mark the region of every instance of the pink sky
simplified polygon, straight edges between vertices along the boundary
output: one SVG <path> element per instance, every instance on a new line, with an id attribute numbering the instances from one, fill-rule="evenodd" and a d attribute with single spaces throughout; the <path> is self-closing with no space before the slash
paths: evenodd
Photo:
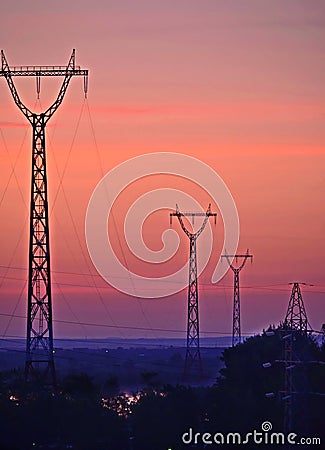
<path id="1" fill-rule="evenodd" d="M 53 208 L 51 219 L 54 319 L 112 325 L 117 329 L 55 323 L 55 337 L 74 336 L 185 336 L 187 291 L 166 299 L 140 300 L 117 292 L 98 277 L 87 252 L 84 230 L 86 208 L 94 188 L 104 174 L 120 163 L 141 154 L 161 151 L 183 153 L 200 159 L 211 167 L 224 179 L 236 202 L 241 228 L 239 251 L 251 250 L 255 261 L 242 274 L 242 333 L 253 333 L 283 319 L 289 298 L 291 280 L 315 284 L 302 289 L 310 325 L 319 330 L 324 320 L 325 284 L 323 266 L 324 240 L 324 190 L 325 94 L 324 83 L 325 7 L 323 2 L 239 0 L 118 1 L 66 2 L 62 0 L 50 3 L 37 0 L 31 3 L 15 0 L 0 6 L 2 21 L 0 41 L 10 65 L 39 64 L 61 65 L 67 62 L 72 48 L 76 48 L 77 64 L 90 70 L 88 101 L 83 107 L 82 79 L 72 79 L 63 104 L 49 123 L 47 145 L 50 197 Z M 0 81 L 0 158 L 1 164 L 0 201 L 1 252 L 0 257 L 0 313 L 25 316 L 27 295 L 24 284 L 27 274 L 28 217 L 31 137 L 24 118 L 12 101 L 6 81 Z M 216 287 L 209 283 L 214 264 L 212 260 L 200 280 L 200 318 L 202 331 L 231 333 L 232 293 L 232 274 L 228 274 Z M 169 225 L 167 212 L 166 224 L 154 217 L 143 233 L 154 249 L 159 249 L 162 231 Z M 36 99 L 35 80 L 15 80 L 23 101 L 33 109 Z M 42 80 L 41 103 L 43 108 L 56 97 L 58 80 Z M 6 332 L 7 336 L 25 336 L 25 319 L 14 318 Z M 9 318 L 0 315 L 0 334 L 4 334 Z M 184 254 L 162 270 L 173 270 Z M 139 270 L 144 267 L 129 255 L 130 261 Z M 174 329 L 177 333 L 151 331 L 151 329 Z M 209 199 L 198 193 L 205 209 Z M 126 196 L 118 210 L 127 210 Z M 150 180 L 147 186 L 158 186 L 159 180 Z M 217 239 L 222 239 L 221 227 L 218 223 Z M 129 326 L 148 329 L 140 331 L 124 328 Z M 180 235 L 185 251 L 188 242 Z M 88 109 L 94 126 L 93 136 Z M 63 175 L 63 189 L 58 190 Z"/>

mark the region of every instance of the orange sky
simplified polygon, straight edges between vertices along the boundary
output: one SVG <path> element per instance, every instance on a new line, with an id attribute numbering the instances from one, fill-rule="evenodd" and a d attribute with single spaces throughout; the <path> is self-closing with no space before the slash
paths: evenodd
<path id="1" fill-rule="evenodd" d="M 183 153 L 198 158 L 213 168 L 225 181 L 237 204 L 241 229 L 239 251 L 251 250 L 255 261 L 242 274 L 242 333 L 253 333 L 283 319 L 290 294 L 289 281 L 304 281 L 315 286 L 303 288 L 304 300 L 311 325 L 318 330 L 324 321 L 324 302 L 325 286 L 323 266 L 324 242 L 324 91 L 325 6 L 323 2 L 239 0 L 118 1 L 66 2 L 61 0 L 47 4 L 38 0 L 31 3 L 15 0 L 0 6 L 1 18 L 0 41 L 10 65 L 45 64 L 61 65 L 67 62 L 72 48 L 76 48 L 77 64 L 90 70 L 88 101 L 83 105 L 82 79 L 72 79 L 64 103 L 49 123 L 47 144 L 51 218 L 51 242 L 53 277 L 54 317 L 59 320 L 106 324 L 114 328 L 55 323 L 55 337 L 72 336 L 184 336 L 186 319 L 186 291 L 166 299 L 141 300 L 119 293 L 98 277 L 87 252 L 84 230 L 86 208 L 94 188 L 104 174 L 120 163 L 138 155 L 159 151 Z M 25 316 L 27 292 L 23 285 L 27 275 L 28 215 L 30 175 L 31 130 L 13 102 L 5 79 L 0 79 L 0 216 L 1 238 L 0 267 L 0 313 Z M 201 331 L 231 333 L 232 277 L 230 273 L 216 286 L 209 284 L 220 244 L 216 243 L 216 252 L 201 278 L 200 303 Z M 23 101 L 32 109 L 43 108 L 55 98 L 59 84 L 57 79 L 42 80 L 41 105 L 36 103 L 35 79 L 15 80 Z M 170 225 L 167 211 L 165 224 L 161 213 L 144 228 L 145 238 L 155 250 L 160 248 L 162 232 Z M 16 336 L 25 334 L 25 319 L 0 316 L 0 335 Z M 180 233 L 183 253 L 162 270 L 173 270 L 182 259 L 188 243 Z M 127 209 L 127 191 L 116 209 L 121 212 Z M 222 240 L 222 224 L 217 225 L 216 237 Z M 196 192 L 206 209 L 209 199 Z M 157 186 L 161 180 L 152 179 L 146 187 Z M 174 333 L 154 331 L 150 329 L 180 330 Z M 138 327 L 147 329 L 139 331 L 122 327 Z M 180 182 L 168 180 L 175 186 L 183 186 Z M 144 189 L 141 183 L 133 193 Z M 185 184 L 190 194 L 193 187 Z"/>

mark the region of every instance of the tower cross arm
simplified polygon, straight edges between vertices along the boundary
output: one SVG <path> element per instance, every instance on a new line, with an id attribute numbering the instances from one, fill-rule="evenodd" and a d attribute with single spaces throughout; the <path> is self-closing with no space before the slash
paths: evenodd
<path id="1" fill-rule="evenodd" d="M 9 68 L 6 72 L 7 76 L 44 76 L 50 77 L 57 76 L 64 76 L 68 74 L 73 76 L 77 75 L 82 76 L 88 76 L 88 70 L 84 70 L 77 66 L 75 69 L 69 69 L 65 66 L 14 66 Z M 6 76 L 0 71 L 1 76 Z"/>
<path id="2" fill-rule="evenodd" d="M 235 271 L 235 270 L 239 272 L 245 265 L 248 258 L 249 259 L 253 260 L 253 255 L 249 253 L 249 252 L 248 248 L 245 254 L 239 254 L 229 255 L 226 253 L 220 257 L 225 258 L 226 258 L 229 265 L 231 269 Z M 230 258 L 234 258 L 237 262 L 238 259 L 243 259 L 242 263 L 237 267 L 234 266 L 231 261 Z"/>
<path id="3" fill-rule="evenodd" d="M 72 77 L 77 75 L 84 76 L 84 85 L 85 95 L 87 92 L 87 88 L 88 70 L 84 70 L 75 65 L 75 49 L 73 49 L 72 53 L 67 66 L 18 66 L 10 67 L 6 59 L 2 49 L 1 52 L 2 68 L 1 66 L 0 76 L 5 77 L 13 97 L 16 104 L 30 122 L 32 124 L 34 114 L 24 105 L 19 96 L 12 79 L 13 76 L 36 76 L 38 81 L 41 76 L 63 76 L 64 79 L 57 97 L 53 104 L 44 112 L 44 124 L 48 121 L 58 108 L 62 102 L 66 92 L 67 88 Z"/>
<path id="4" fill-rule="evenodd" d="M 170 221 L 172 221 L 172 217 L 176 216 L 177 217 L 182 228 L 185 233 L 189 238 L 193 237 L 196 239 L 203 231 L 205 227 L 209 217 L 213 216 L 215 218 L 215 222 L 216 224 L 216 220 L 217 214 L 211 212 L 211 205 L 210 203 L 206 212 L 184 212 L 184 213 L 179 210 L 178 205 L 176 205 L 176 210 L 174 213 L 170 213 Z M 183 220 L 183 217 L 192 217 L 192 221 L 194 221 L 194 217 L 199 217 L 197 216 L 204 217 L 204 220 L 199 230 L 195 233 L 191 233 L 186 227 Z"/>

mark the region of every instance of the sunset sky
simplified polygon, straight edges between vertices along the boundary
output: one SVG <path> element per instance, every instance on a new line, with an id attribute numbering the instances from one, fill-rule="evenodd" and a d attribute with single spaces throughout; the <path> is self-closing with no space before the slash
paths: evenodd
<path id="1" fill-rule="evenodd" d="M 75 47 L 77 63 L 89 71 L 89 97 L 84 101 L 82 77 L 73 77 L 63 103 L 47 126 L 47 147 L 52 252 L 54 337 L 185 337 L 187 290 L 163 299 L 139 299 L 119 292 L 103 281 L 96 271 L 88 254 L 85 236 L 85 219 L 88 202 L 97 184 L 105 174 L 119 164 L 139 155 L 158 152 L 174 152 L 198 158 L 215 170 L 227 185 L 237 205 L 240 223 L 239 253 L 249 248 L 254 257 L 253 264 L 248 263 L 241 274 L 242 334 L 253 334 L 284 319 L 293 280 L 314 285 L 301 287 L 310 324 L 317 331 L 325 321 L 324 230 L 325 58 L 325 2 L 304 0 L 128 0 L 58 1 L 53 2 L 13 0 L 1 3 L 0 45 L 11 65 L 65 65 Z M 0 81 L 0 243 L 0 336 L 12 337 L 25 336 L 27 262 L 31 153 L 31 128 L 13 101 L 5 79 Z M 172 176 L 152 176 L 135 183 L 122 194 L 114 208 L 113 244 L 124 246 L 120 255 L 135 272 L 157 277 L 180 267 L 188 258 L 188 242 L 176 221 L 172 224 L 181 239 L 180 255 L 160 266 L 148 267 L 127 251 L 123 236 L 123 219 L 130 205 L 143 193 L 161 187 L 179 188 L 194 196 L 205 210 L 211 199 L 193 184 Z M 214 252 L 206 269 L 200 278 L 200 315 L 201 337 L 231 334 L 233 275 L 229 272 L 216 286 L 211 283 L 213 268 L 220 256 L 223 227 L 219 216 L 214 235 Z M 23 102 L 32 110 L 41 111 L 56 98 L 61 79 L 41 79 L 41 101 L 37 101 L 35 80 L 14 78 Z M 143 227 L 144 239 L 152 250 L 160 250 L 162 232 L 169 228 L 169 211 L 163 210 L 150 216 Z"/>

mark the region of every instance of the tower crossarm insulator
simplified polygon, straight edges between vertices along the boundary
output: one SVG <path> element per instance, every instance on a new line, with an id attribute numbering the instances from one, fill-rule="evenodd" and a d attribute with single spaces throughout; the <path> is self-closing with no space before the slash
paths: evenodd
<path id="1" fill-rule="evenodd" d="M 59 93 L 55 102 L 44 112 L 44 123 L 46 124 L 63 101 L 66 91 L 72 76 L 84 76 L 86 80 L 88 76 L 88 70 L 84 70 L 75 65 L 75 49 L 73 49 L 67 66 L 9 66 L 3 50 L 1 50 L 1 59 L 2 65 L 0 75 L 5 78 L 10 89 L 13 98 L 16 104 L 31 124 L 33 123 L 33 113 L 21 100 L 12 79 L 15 76 L 33 76 L 37 78 L 37 92 L 39 95 L 40 83 L 40 77 L 45 76 L 60 76 L 64 77 Z M 84 86 L 87 86 L 86 81 Z"/>
<path id="2" fill-rule="evenodd" d="M 191 238 L 197 239 L 199 236 L 203 231 L 207 223 L 209 217 L 214 217 L 216 223 L 216 220 L 217 214 L 211 212 L 211 205 L 210 203 L 206 212 L 181 212 L 178 207 L 178 205 L 176 205 L 176 210 L 174 213 L 170 213 L 170 219 L 175 216 L 177 217 L 182 228 L 185 234 L 190 238 L 193 237 Z M 203 223 L 198 231 L 194 233 L 191 233 L 186 227 L 183 220 L 183 217 L 192 217 L 192 222 L 194 221 L 194 217 L 204 217 Z"/>
<path id="3" fill-rule="evenodd" d="M 240 254 L 228 255 L 225 251 L 225 254 L 220 257 L 225 258 L 226 258 L 228 263 L 230 267 L 233 271 L 237 270 L 239 271 L 245 266 L 247 259 L 253 259 L 253 255 L 249 254 L 249 251 L 248 248 L 245 254 Z M 237 262 L 239 258 L 240 259 L 243 259 L 242 263 L 237 267 L 236 267 L 232 264 L 232 260 L 235 259 Z"/>

